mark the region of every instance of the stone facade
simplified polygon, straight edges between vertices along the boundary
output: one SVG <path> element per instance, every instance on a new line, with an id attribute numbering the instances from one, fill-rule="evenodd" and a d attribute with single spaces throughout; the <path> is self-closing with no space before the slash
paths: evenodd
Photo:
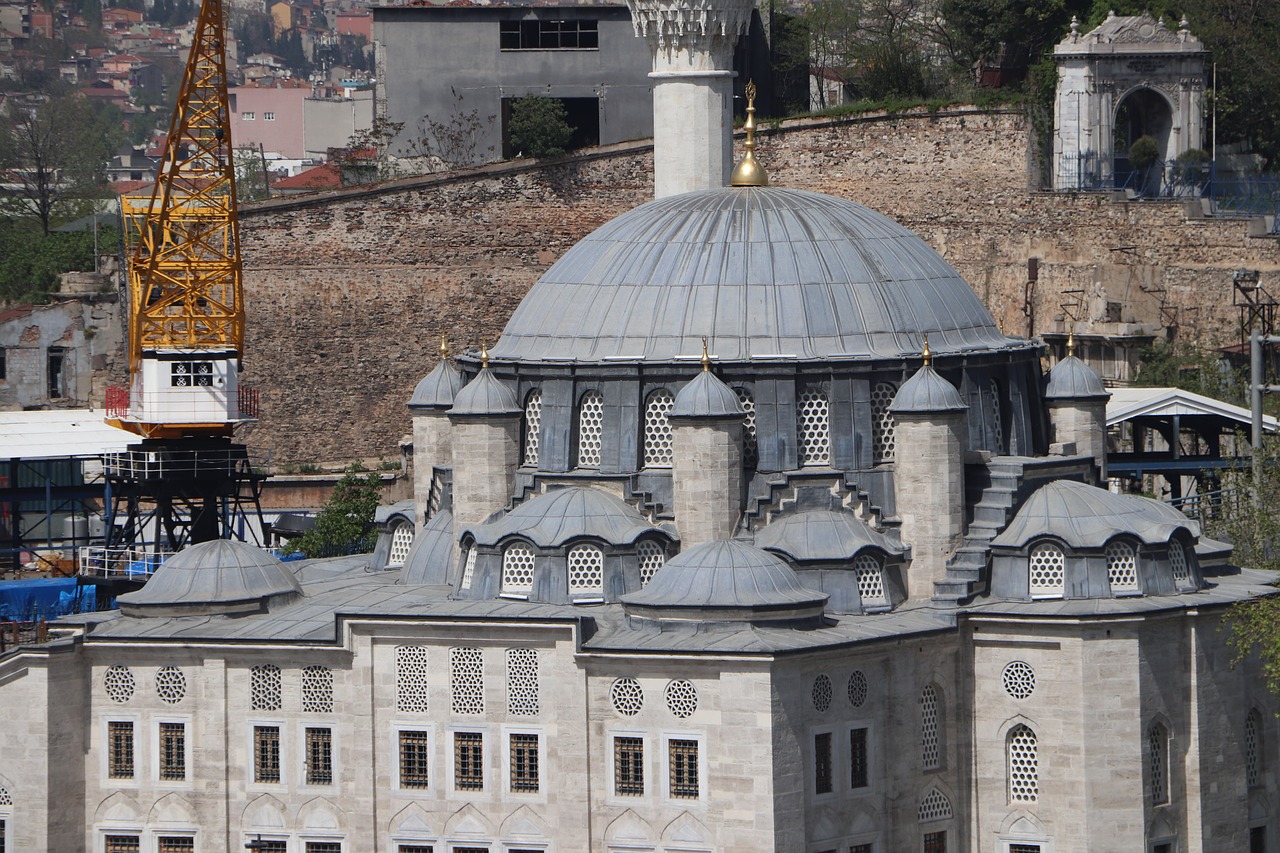
<path id="1" fill-rule="evenodd" d="M 968 442 L 962 412 L 940 412 L 931 414 L 898 414 L 895 439 L 894 486 L 903 540 L 912 546 L 911 568 L 908 573 L 908 598 L 927 599 L 933 595 L 934 583 L 945 578 L 947 562 L 959 543 L 964 531 L 964 456 Z"/>
<path id="2" fill-rule="evenodd" d="M 673 424 L 673 509 L 680 522 L 682 548 L 705 542 L 732 538 L 741 517 L 743 486 L 742 437 L 743 427 L 740 415 L 736 421 L 678 421 Z"/>

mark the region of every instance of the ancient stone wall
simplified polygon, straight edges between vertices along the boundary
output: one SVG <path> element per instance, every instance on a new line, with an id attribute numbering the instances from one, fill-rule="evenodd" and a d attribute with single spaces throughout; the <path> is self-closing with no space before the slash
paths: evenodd
<path id="1" fill-rule="evenodd" d="M 248 441 L 277 462 L 330 461 L 391 455 L 411 427 L 405 404 L 416 381 L 434 365 L 441 330 L 457 348 L 496 338 L 511 311 L 539 275 L 574 242 L 610 218 L 651 197 L 651 147 L 622 144 L 565 165 L 497 164 L 461 173 L 403 180 L 378 187 L 278 199 L 242 210 L 242 237 L 249 318 L 245 381 L 262 388 L 264 420 Z M 1276 239 L 1249 238 L 1247 221 L 1201 218 L 1199 202 L 1129 202 L 1095 194 L 1053 194 L 1030 190 L 1029 126 L 1016 112 L 960 111 L 841 121 L 798 121 L 763 135 L 759 152 L 774 184 L 833 193 L 882 211 L 920 234 L 965 275 L 1009 334 L 1058 332 L 1063 303 L 1079 303 L 1068 311 L 1096 331 L 1119 334 L 1140 324 L 1169 327 L 1208 343 L 1235 341 L 1231 272 L 1240 267 L 1262 269 L 1264 278 L 1280 266 Z M 1028 257 L 1040 258 L 1038 282 L 1031 293 L 1032 325 L 1024 312 Z"/>

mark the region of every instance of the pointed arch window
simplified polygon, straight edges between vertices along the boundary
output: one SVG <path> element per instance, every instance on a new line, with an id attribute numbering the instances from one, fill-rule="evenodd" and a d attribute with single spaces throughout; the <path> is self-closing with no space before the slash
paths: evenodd
<path id="1" fill-rule="evenodd" d="M 923 690 L 920 698 L 921 744 L 921 754 L 923 767 L 927 771 L 938 769 L 942 764 L 942 736 L 940 690 L 933 684 L 929 684 Z"/>
<path id="2" fill-rule="evenodd" d="M 1249 788 L 1261 787 L 1263 776 L 1262 717 L 1257 709 L 1252 709 L 1246 718 L 1244 735 L 1245 767 L 1246 782 Z"/>
<path id="3" fill-rule="evenodd" d="M 1168 804 L 1170 800 L 1169 785 L 1169 734 L 1165 726 L 1159 722 L 1153 722 L 1148 730 L 1148 779 L 1151 805 L 1161 805 Z"/>
<path id="4" fill-rule="evenodd" d="M 873 554 L 864 552 L 856 557 L 854 561 L 854 569 L 861 602 L 864 608 L 880 606 L 889 604 L 884 581 L 883 561 Z"/>
<path id="5" fill-rule="evenodd" d="M 1139 590 L 1137 550 L 1133 544 L 1125 540 L 1119 539 L 1109 543 L 1105 550 L 1109 582 L 1113 592 L 1135 592 Z"/>
<path id="6" fill-rule="evenodd" d="M 1009 731 L 1006 744 L 1008 781 L 1008 796 L 1010 803 L 1038 803 L 1038 744 L 1036 734 L 1025 724 L 1017 724 Z"/>
<path id="7" fill-rule="evenodd" d="M 642 588 L 648 584 L 660 568 L 665 564 L 666 552 L 660 544 L 652 540 L 642 540 L 637 546 L 637 552 L 640 581 Z"/>
<path id="8" fill-rule="evenodd" d="M 1185 546 L 1176 538 L 1170 540 L 1168 547 L 1171 572 L 1175 585 L 1180 587 L 1188 585 L 1190 581 L 1189 563 Z"/>
<path id="9" fill-rule="evenodd" d="M 643 467 L 671 467 L 673 456 L 672 427 L 668 419 L 674 404 L 674 399 L 670 391 L 664 388 L 659 388 L 650 393 L 645 403 L 643 433 Z"/>
<path id="10" fill-rule="evenodd" d="M 589 391 L 582 396 L 579 406 L 578 421 L 578 441 L 577 466 L 581 468 L 599 468 L 602 456 L 602 440 L 604 405 L 603 397 L 598 391 Z"/>
<path id="11" fill-rule="evenodd" d="M 603 593 L 603 553 L 600 548 L 593 545 L 580 545 L 569 549 L 567 557 L 568 587 L 571 597 L 600 597 Z"/>
<path id="12" fill-rule="evenodd" d="M 502 595 L 509 596 L 527 597 L 532 591 L 534 578 L 535 556 L 532 549 L 521 543 L 513 543 L 504 549 L 502 563 Z"/>
<path id="13" fill-rule="evenodd" d="M 387 562 L 388 567 L 403 566 L 413 542 L 415 535 L 415 529 L 412 523 L 405 522 L 393 526 L 392 535 Z"/>
<path id="14" fill-rule="evenodd" d="M 539 463 L 540 431 L 542 408 L 542 390 L 535 388 L 530 391 L 525 398 L 523 432 L 523 452 L 522 457 L 523 465 L 530 467 L 537 467 Z"/>

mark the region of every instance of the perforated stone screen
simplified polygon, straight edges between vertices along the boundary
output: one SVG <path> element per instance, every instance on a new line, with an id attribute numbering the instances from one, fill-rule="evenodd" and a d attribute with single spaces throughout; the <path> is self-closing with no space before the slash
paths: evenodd
<path id="1" fill-rule="evenodd" d="M 1260 737 L 1261 717 L 1257 711 L 1253 710 L 1246 717 L 1244 737 L 1246 782 L 1249 787 L 1257 787 L 1260 782 Z"/>
<path id="2" fill-rule="evenodd" d="M 281 706 L 281 672 L 278 666 L 268 664 L 253 666 L 251 670 L 251 706 L 253 710 L 278 711 Z"/>
<path id="3" fill-rule="evenodd" d="M 13 806 L 13 799 L 11 794 L 7 788 L 0 786 L 0 806 Z"/>
<path id="4" fill-rule="evenodd" d="M 1004 453 L 1004 440 L 1002 418 L 1002 399 L 998 381 L 993 378 L 989 384 L 992 406 L 991 412 L 994 435 L 994 453 Z"/>
<path id="5" fill-rule="evenodd" d="M 539 460 L 540 430 L 542 407 L 542 389 L 535 389 L 530 391 L 526 398 L 524 416 L 524 437 L 523 464 L 532 467 L 537 467 Z"/>
<path id="6" fill-rule="evenodd" d="M 578 467 L 587 468 L 598 468 L 601 460 L 604 403 L 602 395 L 597 391 L 586 392 L 582 398 L 579 407 L 578 451 L 577 458 Z"/>
<path id="7" fill-rule="evenodd" d="M 463 575 L 460 586 L 461 590 L 470 590 L 473 581 L 477 558 L 477 553 L 474 545 L 467 548 L 464 564 Z"/>
<path id="8" fill-rule="evenodd" d="M 122 704 L 128 702 L 134 694 L 136 683 L 133 673 L 127 666 L 119 665 L 113 665 L 107 669 L 104 675 L 104 689 L 108 697 L 114 702 Z"/>
<path id="9" fill-rule="evenodd" d="M 622 716 L 633 716 L 639 713 L 643 707 L 643 690 L 636 679 L 627 677 L 616 679 L 610 689 L 610 700 L 615 711 Z"/>
<path id="10" fill-rule="evenodd" d="M 922 799 L 919 810 L 919 822 L 927 822 L 946 819 L 953 817 L 952 807 L 948 798 L 938 789 L 934 788 Z"/>
<path id="11" fill-rule="evenodd" d="M 756 408 L 752 394 L 746 388 L 735 388 L 741 406 L 745 412 L 743 423 L 743 465 L 748 469 L 755 469 L 758 463 L 757 419 Z"/>
<path id="12" fill-rule="evenodd" d="M 580 545 L 570 549 L 567 556 L 568 586 L 571 595 L 598 595 L 603 593 L 603 552 L 597 547 L 589 545 Z"/>
<path id="13" fill-rule="evenodd" d="M 1137 561 L 1136 550 L 1131 543 L 1121 540 L 1117 540 L 1108 544 L 1105 550 L 1109 580 L 1112 591 L 1134 591 L 1138 589 Z"/>
<path id="14" fill-rule="evenodd" d="M 650 540 L 644 540 L 637 545 L 637 553 L 641 586 L 646 586 L 661 567 L 665 564 L 666 556 L 665 550 L 657 543 Z"/>
<path id="15" fill-rule="evenodd" d="M 847 689 L 848 698 L 851 705 L 856 708 L 860 708 L 865 702 L 868 696 L 868 691 L 869 687 L 867 678 L 861 670 L 854 670 L 851 674 L 848 682 Z"/>
<path id="16" fill-rule="evenodd" d="M 502 594 L 526 595 L 531 592 L 534 579 L 535 555 L 530 548 L 522 544 L 511 544 L 503 551 L 502 572 Z"/>
<path id="17" fill-rule="evenodd" d="M 302 674 L 302 706 L 304 712 L 315 713 L 330 713 L 333 709 L 333 673 L 328 667 L 317 665 L 304 667 Z"/>
<path id="18" fill-rule="evenodd" d="M 938 693 L 935 685 L 928 685 L 923 690 L 920 698 L 921 744 L 922 763 L 925 769 L 934 769 L 940 766 L 941 760 Z"/>
<path id="19" fill-rule="evenodd" d="M 403 566 L 413 542 L 415 534 L 413 524 L 404 523 L 394 527 L 387 562 L 388 566 Z"/>
<path id="20" fill-rule="evenodd" d="M 1015 699 L 1026 699 L 1032 695 L 1036 686 L 1034 669 L 1024 661 L 1013 661 L 1005 666 L 1002 676 L 1003 683 L 1007 693 Z"/>
<path id="21" fill-rule="evenodd" d="M 428 648 L 424 646 L 400 646 L 395 649 L 396 692 L 396 704 L 398 712 L 423 713 L 429 711 L 429 690 Z"/>
<path id="22" fill-rule="evenodd" d="M 690 717 L 698 708 L 698 694 L 695 686 L 688 680 L 673 680 L 666 686 L 664 695 L 669 709 L 675 716 L 682 718 Z"/>
<path id="23" fill-rule="evenodd" d="M 815 679 L 812 688 L 812 699 L 815 709 L 820 713 L 825 713 L 830 707 L 833 695 L 833 688 L 831 680 L 826 674 L 820 674 Z"/>
<path id="24" fill-rule="evenodd" d="M 1038 771 L 1037 740 L 1035 734 L 1026 726 L 1021 724 L 1013 727 L 1008 736 L 1008 762 L 1009 802 L 1014 803 L 1034 803 L 1038 801 Z"/>
<path id="25" fill-rule="evenodd" d="M 1149 774 L 1151 801 L 1155 806 L 1169 802 L 1167 771 L 1168 767 L 1168 736 L 1164 727 L 1160 723 L 1155 723 L 1148 730 Z"/>
<path id="26" fill-rule="evenodd" d="M 172 666 L 164 666 L 157 672 L 155 682 L 157 693 L 162 700 L 169 704 L 177 704 L 185 698 L 186 692 L 186 680 L 184 674 L 179 668 Z"/>
<path id="27" fill-rule="evenodd" d="M 1173 580 L 1179 585 L 1184 585 L 1189 582 L 1190 576 L 1188 562 L 1184 546 L 1176 540 L 1171 540 L 1169 544 L 1169 559 Z"/>
<path id="28" fill-rule="evenodd" d="M 807 388 L 799 396 L 797 411 L 797 422 L 799 460 L 800 466 L 824 466 L 830 464 L 830 445 L 829 404 L 826 392 L 818 388 Z"/>
<path id="29" fill-rule="evenodd" d="M 859 593 L 863 605 L 882 605 L 888 602 L 883 576 L 883 567 L 881 561 L 873 555 L 864 553 L 857 556 L 854 565 Z"/>
<path id="30" fill-rule="evenodd" d="M 674 401 L 672 394 L 667 389 L 658 389 L 651 393 L 646 402 L 644 414 L 643 443 L 643 467 L 671 467 L 673 454 L 672 433 L 669 417 Z"/>
<path id="31" fill-rule="evenodd" d="M 515 715 L 536 715 L 540 712 L 538 668 L 539 662 L 538 650 L 530 648 L 511 648 L 506 651 L 508 701 L 508 713 Z"/>
<path id="32" fill-rule="evenodd" d="M 1063 597 L 1065 586 L 1065 556 L 1061 548 L 1051 543 L 1044 543 L 1034 547 L 1030 552 L 1028 561 L 1029 579 L 1029 590 L 1032 598 L 1044 598 Z"/>
<path id="33" fill-rule="evenodd" d="M 871 402 L 873 453 L 874 460 L 878 463 L 893 460 L 895 452 L 895 440 L 896 422 L 889 410 L 897 389 L 892 383 L 881 382 L 874 385 L 871 392 Z"/>
<path id="34" fill-rule="evenodd" d="M 483 654 L 479 648 L 454 647 L 450 649 L 450 662 L 452 709 L 454 713 L 475 715 L 484 714 Z"/>

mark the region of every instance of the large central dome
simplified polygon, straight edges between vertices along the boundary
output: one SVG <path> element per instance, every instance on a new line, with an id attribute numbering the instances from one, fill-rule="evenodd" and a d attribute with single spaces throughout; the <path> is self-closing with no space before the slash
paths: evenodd
<path id="1" fill-rule="evenodd" d="M 493 359 L 511 361 L 637 359 L 663 361 L 700 355 L 702 336 L 708 336 L 712 354 L 721 362 L 782 356 L 800 359 L 894 358 L 918 353 L 926 332 L 935 351 L 958 352 L 1026 345 L 1006 338 L 966 281 L 921 238 L 886 217 L 848 200 L 806 191 L 772 188 L 727 188 L 660 198 L 617 217 L 580 241 L 543 275 L 519 306 L 491 353 Z"/>

